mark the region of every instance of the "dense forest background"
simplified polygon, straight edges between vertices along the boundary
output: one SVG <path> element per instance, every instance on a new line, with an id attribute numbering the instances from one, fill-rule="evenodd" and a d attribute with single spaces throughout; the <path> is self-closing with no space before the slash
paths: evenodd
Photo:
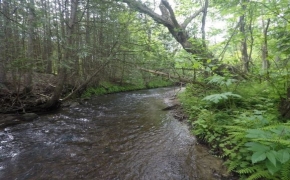
<path id="1" fill-rule="evenodd" d="M 51 109 L 59 106 L 61 102 L 75 96 L 87 97 L 92 94 L 99 94 L 119 91 L 170 85 L 178 82 L 187 83 L 187 91 L 181 98 L 190 116 L 190 121 L 197 136 L 212 147 L 214 153 L 226 159 L 230 170 L 250 179 L 290 179 L 290 144 L 289 140 L 290 96 L 289 80 L 290 28 L 290 4 L 288 0 L 211 0 L 182 0 L 162 1 L 114 0 L 0 0 L 0 81 L 2 112 L 36 111 Z"/>

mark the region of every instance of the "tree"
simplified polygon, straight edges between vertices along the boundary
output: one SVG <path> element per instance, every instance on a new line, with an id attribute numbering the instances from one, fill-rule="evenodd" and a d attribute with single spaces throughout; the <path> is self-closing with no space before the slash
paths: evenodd
<path id="1" fill-rule="evenodd" d="M 24 91 L 26 93 L 30 93 L 32 90 L 32 77 L 34 62 L 35 62 L 34 55 L 34 40 L 35 38 L 34 33 L 35 21 L 36 17 L 35 12 L 35 7 L 34 0 L 30 0 L 28 6 L 28 31 L 27 50 L 27 60 L 25 82 L 24 81 L 25 86 Z"/>
<path id="2" fill-rule="evenodd" d="M 243 69 L 245 73 L 249 72 L 249 65 L 250 61 L 248 51 L 247 37 L 246 26 L 246 19 L 245 21 L 246 16 L 245 13 L 247 9 L 247 6 L 248 0 L 241 0 L 240 5 L 241 3 L 242 8 L 242 12 L 244 12 L 239 18 L 239 23 L 240 29 L 239 29 L 242 36 L 241 45 L 241 56 L 242 54 L 241 60 L 243 65 Z"/>
<path id="3" fill-rule="evenodd" d="M 266 19 L 268 20 L 262 19 L 262 22 L 263 39 L 262 48 L 262 70 L 264 71 L 268 71 L 270 64 L 268 58 L 268 31 L 270 23 L 270 18 Z"/>
<path id="4" fill-rule="evenodd" d="M 5 66 L 6 62 L 5 64 L 5 58 L 4 54 L 5 50 L 5 46 L 3 42 L 5 42 L 4 33 L 4 17 L 2 14 L 0 17 L 0 43 L 1 41 L 0 46 L 0 89 L 6 81 L 6 77 Z M 0 11 L 3 12 L 3 5 L 5 4 L 1 3 L 0 6 Z"/>
<path id="5" fill-rule="evenodd" d="M 73 51 L 72 47 L 74 43 L 73 40 L 73 35 L 75 31 L 75 26 L 77 22 L 77 16 L 78 4 L 78 0 L 71 0 L 70 3 L 71 3 L 70 12 L 66 12 L 66 21 L 67 19 L 66 26 L 66 44 L 63 61 L 64 60 L 65 62 L 63 63 L 65 63 L 70 60 L 73 59 Z M 66 81 L 67 71 L 66 67 L 64 65 L 60 65 L 59 69 L 58 74 L 59 77 L 54 91 L 52 97 L 41 107 L 46 108 L 53 108 L 58 107 L 60 102 L 59 101 L 61 96 L 65 81 Z"/>
<path id="6" fill-rule="evenodd" d="M 201 41 L 199 39 L 190 37 L 186 29 L 190 22 L 199 15 L 203 12 L 207 12 L 205 10 L 207 7 L 208 1 L 206 0 L 204 5 L 194 13 L 188 17 L 181 23 L 178 22 L 175 13 L 170 5 L 167 0 L 162 0 L 160 3 L 159 7 L 161 11 L 162 14 L 160 15 L 155 12 L 151 9 L 149 8 L 145 5 L 138 1 L 132 0 L 122 0 L 122 2 L 124 2 L 128 4 L 131 8 L 135 9 L 140 12 L 148 15 L 153 18 L 156 22 L 161 24 L 165 26 L 176 40 L 176 41 L 180 43 L 185 50 L 190 53 L 196 55 L 200 58 L 204 60 L 211 59 L 213 58 L 213 55 L 204 48 Z"/>

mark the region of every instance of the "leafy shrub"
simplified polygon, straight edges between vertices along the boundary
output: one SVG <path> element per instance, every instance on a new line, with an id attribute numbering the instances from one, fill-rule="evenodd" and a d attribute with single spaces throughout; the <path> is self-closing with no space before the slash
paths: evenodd
<path id="1" fill-rule="evenodd" d="M 290 179 L 290 123 L 280 123 L 277 109 L 278 99 L 276 92 L 269 89 L 265 89 L 266 85 L 263 83 L 243 83 L 230 80 L 219 76 L 209 79 L 209 84 L 217 84 L 220 88 L 205 89 L 198 88 L 193 85 L 188 86 L 186 92 L 179 96 L 189 116 L 189 121 L 193 128 L 192 132 L 201 140 L 209 144 L 213 152 L 226 159 L 226 163 L 229 171 L 233 171 L 239 174 L 242 179 L 278 179 L 286 180 Z"/>
<path id="2" fill-rule="evenodd" d="M 271 124 L 266 119 L 258 117 L 254 116 L 246 119 L 238 119 L 245 121 L 241 122 L 236 122 L 236 124 L 232 126 L 225 126 L 230 136 L 224 140 L 229 148 L 224 149 L 226 156 L 229 156 L 227 163 L 230 170 L 234 170 L 241 175 L 249 174 L 248 179 L 257 179 L 261 178 L 274 179 L 290 179 L 289 169 L 290 169 L 289 163 L 290 157 L 290 124 Z M 253 126 L 261 126 L 253 129 L 250 128 L 251 124 Z"/>

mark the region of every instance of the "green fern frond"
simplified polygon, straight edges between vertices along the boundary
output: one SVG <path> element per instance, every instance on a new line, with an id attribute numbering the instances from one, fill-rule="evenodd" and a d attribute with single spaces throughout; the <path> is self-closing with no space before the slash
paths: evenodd
<path id="1" fill-rule="evenodd" d="M 258 167 L 255 166 L 251 167 L 247 167 L 236 171 L 237 173 L 242 174 L 250 174 L 251 172 L 251 174 L 255 172 L 256 172 L 257 168 Z"/>
<path id="2" fill-rule="evenodd" d="M 228 165 L 228 170 L 227 168 L 228 172 L 230 172 L 234 170 L 240 165 L 240 161 L 232 161 L 228 160 L 228 162 L 227 160 L 225 164 Z"/>
<path id="3" fill-rule="evenodd" d="M 290 127 L 285 126 L 285 124 L 284 123 L 276 122 L 278 123 L 274 123 L 270 125 L 263 127 L 262 127 L 258 129 L 267 130 L 272 130 L 277 128 L 281 126 L 288 128 L 290 128 Z"/>
<path id="4" fill-rule="evenodd" d="M 270 174 L 268 170 L 260 170 L 258 171 L 247 178 L 247 180 L 255 180 L 263 178 L 268 180 L 273 179 L 275 178 Z"/>
<path id="5" fill-rule="evenodd" d="M 233 138 L 237 139 L 238 138 L 244 138 L 246 133 L 244 132 L 229 132 L 230 137 Z"/>
<path id="6" fill-rule="evenodd" d="M 239 126 L 224 126 L 224 128 L 226 128 L 229 132 L 234 131 L 232 132 L 237 132 L 238 131 L 243 132 L 248 130 L 248 128 L 246 128 Z"/>
<path id="7" fill-rule="evenodd" d="M 281 172 L 282 180 L 289 180 L 290 178 L 290 161 L 286 162 L 288 163 L 283 164 L 283 166 L 281 170 Z"/>
<path id="8" fill-rule="evenodd" d="M 269 139 L 260 138 L 256 139 L 253 139 L 258 142 L 264 142 L 262 141 L 267 142 L 271 142 L 279 144 L 285 146 L 290 147 L 290 140 L 278 139 Z"/>
<path id="9" fill-rule="evenodd" d="M 225 148 L 224 151 L 224 155 L 227 156 L 233 152 L 233 151 Z"/>

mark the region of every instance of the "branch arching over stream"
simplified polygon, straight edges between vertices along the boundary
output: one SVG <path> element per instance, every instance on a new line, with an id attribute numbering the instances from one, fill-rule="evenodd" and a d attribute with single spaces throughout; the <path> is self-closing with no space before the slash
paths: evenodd
<path id="1" fill-rule="evenodd" d="M 188 32 L 187 34 L 186 28 L 191 21 L 199 15 L 204 12 L 206 6 L 203 5 L 203 6 L 194 13 L 188 17 L 181 23 L 177 22 L 176 16 L 171 6 L 167 0 L 161 0 L 160 5 L 159 7 L 162 13 L 161 15 L 158 14 L 141 2 L 134 0 L 115 0 L 117 1 L 124 2 L 131 8 L 137 10 L 137 11 L 148 15 L 154 20 L 158 23 L 164 25 L 169 31 L 175 39 L 178 42 L 182 45 L 183 49 L 192 54 L 198 55 L 199 56 L 205 59 L 212 59 L 213 57 L 212 53 L 211 53 L 204 48 L 200 40 L 198 39 L 189 37 Z"/>

